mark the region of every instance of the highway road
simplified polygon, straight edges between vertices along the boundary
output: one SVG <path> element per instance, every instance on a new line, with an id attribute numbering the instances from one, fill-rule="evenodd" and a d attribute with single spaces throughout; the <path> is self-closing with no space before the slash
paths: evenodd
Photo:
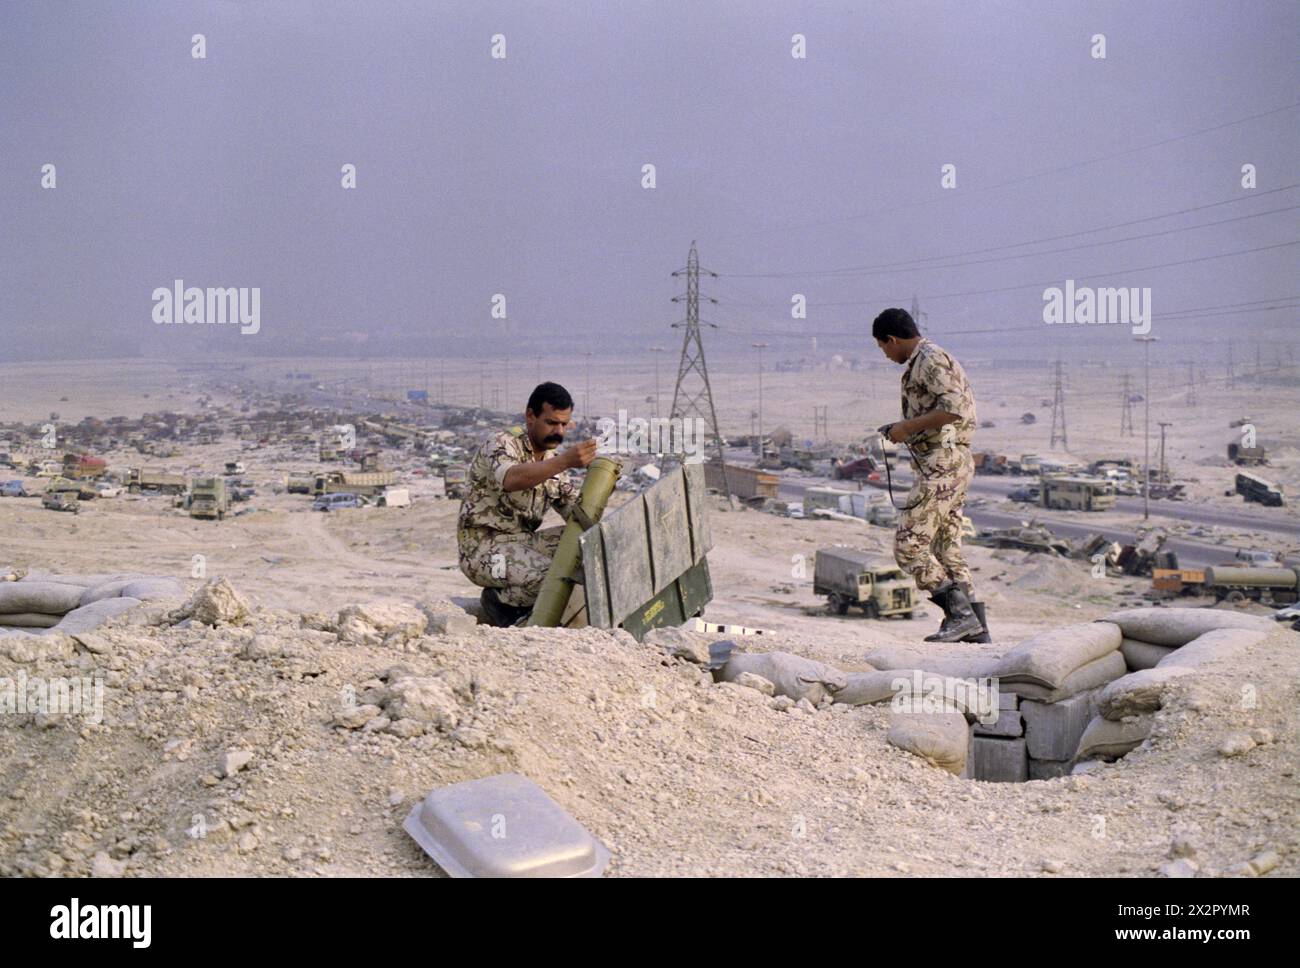
<path id="1" fill-rule="evenodd" d="M 1114 524 L 1109 514 L 1083 517 L 1083 512 L 1058 514 L 1029 504 L 1004 504 L 1000 501 L 996 506 L 968 507 L 966 512 L 977 528 L 1003 528 L 1017 526 L 1031 518 L 1051 529 L 1055 534 L 1075 542 L 1097 533 L 1122 544 L 1136 543 L 1137 537 L 1132 531 Z M 1263 516 L 1176 502 L 1158 502 L 1160 515 L 1208 525 L 1219 524 L 1247 531 L 1263 530 L 1295 535 L 1297 530 L 1280 522 L 1264 520 L 1271 527 L 1259 527 L 1253 522 Z M 1239 545 L 1218 544 L 1210 540 L 1202 541 L 1174 534 L 1165 542 L 1164 549 L 1177 553 L 1180 566 L 1193 567 L 1221 564 L 1241 564 L 1234 557 Z M 779 489 L 780 498 L 789 501 L 801 501 L 805 490 L 811 486 L 837 485 L 843 487 L 848 482 L 834 482 L 825 477 L 783 477 Z M 894 491 L 896 503 L 903 504 L 910 483 L 906 478 L 900 482 L 896 477 Z M 1014 478 L 1010 487 L 971 488 L 1000 498 L 1016 484 Z M 1134 509 L 1121 506 L 1120 512 L 1132 514 Z M 1136 514 L 1141 514 L 1140 498 L 1137 502 Z M 984 483 L 984 479 L 977 478 L 976 484 Z"/>

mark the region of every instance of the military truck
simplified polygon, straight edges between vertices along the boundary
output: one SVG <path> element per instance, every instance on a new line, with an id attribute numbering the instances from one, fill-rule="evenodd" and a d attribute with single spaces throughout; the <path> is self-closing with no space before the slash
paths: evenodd
<path id="1" fill-rule="evenodd" d="M 848 500 L 854 492 L 836 488 L 817 486 L 811 486 L 804 489 L 803 506 L 805 515 L 811 515 L 814 510 L 822 509 L 849 514 L 854 513 Z"/>
<path id="2" fill-rule="evenodd" d="M 225 480 L 220 477 L 194 478 L 191 490 L 189 512 L 192 518 L 223 520 L 228 507 L 228 500 Z"/>
<path id="3" fill-rule="evenodd" d="M 1204 570 L 1204 586 L 1206 591 L 1215 595 L 1216 600 L 1237 604 L 1250 600 L 1268 604 L 1286 605 L 1300 601 L 1300 568 L 1275 567 L 1211 566 Z"/>
<path id="4" fill-rule="evenodd" d="M 79 481 L 60 476 L 51 479 L 46 489 L 46 493 L 59 492 L 71 494 L 75 498 L 82 500 L 90 500 L 98 497 L 99 493 L 92 481 Z"/>
<path id="5" fill-rule="evenodd" d="M 189 482 L 185 475 L 147 468 L 130 468 L 126 485 L 131 493 L 152 492 L 163 494 L 180 494 L 186 490 Z"/>
<path id="6" fill-rule="evenodd" d="M 1228 461 L 1241 466 L 1268 464 L 1266 449 L 1261 447 L 1245 447 L 1235 443 L 1228 443 L 1227 448 Z"/>
<path id="7" fill-rule="evenodd" d="M 55 491 L 46 491 L 42 498 L 42 504 L 44 508 L 60 511 L 70 511 L 78 514 L 80 507 L 77 495 L 74 491 Z"/>
<path id="8" fill-rule="evenodd" d="M 68 453 L 64 455 L 62 470 L 62 476 L 73 479 L 96 478 L 103 476 L 107 470 L 106 460 L 86 454 Z"/>
<path id="9" fill-rule="evenodd" d="M 354 429 L 349 425 L 333 425 L 322 431 L 319 440 L 319 459 L 323 462 L 339 460 L 341 452 L 355 446 L 356 435 Z"/>
<path id="10" fill-rule="evenodd" d="M 814 569 L 814 594 L 827 596 L 830 610 L 843 616 L 851 606 L 861 608 L 868 618 L 881 618 L 895 616 L 910 619 L 916 606 L 917 589 L 914 580 L 895 565 L 881 565 L 876 557 L 867 552 L 848 548 L 831 548 L 817 550 Z"/>
<path id="11" fill-rule="evenodd" d="M 1246 502 L 1256 502 L 1266 506 L 1283 506 L 1284 500 L 1281 488 L 1251 473 L 1243 472 L 1236 475 L 1235 484 L 1236 493 L 1242 495 Z"/>
<path id="12" fill-rule="evenodd" d="M 468 487 L 467 480 L 469 471 L 463 466 L 449 466 L 443 471 L 444 493 L 448 499 L 462 499 L 466 496 Z"/>
<path id="13" fill-rule="evenodd" d="M 731 494 L 748 503 L 759 503 L 768 499 L 777 500 L 780 480 L 778 475 L 765 472 L 756 468 L 727 463 L 725 467 L 725 487 L 730 489 Z M 724 490 L 724 466 L 715 459 L 704 463 L 706 487 L 721 494 Z"/>
<path id="14" fill-rule="evenodd" d="M 889 501 L 885 492 L 862 492 L 840 492 L 838 511 L 863 519 L 872 524 L 890 527 L 897 525 L 899 512 Z M 805 503 L 805 517 L 809 514 Z M 807 499 L 807 492 L 805 492 L 805 502 Z"/>
<path id="15" fill-rule="evenodd" d="M 1090 511 L 1102 511 L 1112 509 L 1117 501 L 1113 483 L 1105 479 L 1063 475 L 1044 475 L 1041 479 L 1041 505 L 1048 508 Z"/>
<path id="16" fill-rule="evenodd" d="M 376 495 L 389 486 L 398 483 L 399 474 L 395 471 L 371 471 L 367 472 L 337 471 L 331 471 L 316 474 L 313 493 L 317 497 L 328 493 L 345 492 L 363 495 Z"/>

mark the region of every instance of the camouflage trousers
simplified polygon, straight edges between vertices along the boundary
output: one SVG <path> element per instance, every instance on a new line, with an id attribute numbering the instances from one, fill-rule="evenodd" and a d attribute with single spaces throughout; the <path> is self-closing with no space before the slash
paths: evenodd
<path id="1" fill-rule="evenodd" d="M 478 586 L 498 589 L 498 596 L 503 603 L 515 606 L 530 606 L 534 604 L 556 551 L 565 526 L 561 525 L 536 531 L 513 534 L 495 534 L 481 541 L 462 540 L 459 564 L 463 574 Z"/>
<path id="2" fill-rule="evenodd" d="M 964 584 L 973 597 L 972 577 L 961 552 L 961 531 L 965 498 L 974 473 L 974 462 L 968 447 L 958 446 L 944 452 L 929 455 L 924 466 L 913 461 L 915 480 L 906 503 L 909 509 L 901 512 L 894 542 L 894 553 L 897 564 L 915 580 L 919 589 L 931 592 L 948 580 Z"/>

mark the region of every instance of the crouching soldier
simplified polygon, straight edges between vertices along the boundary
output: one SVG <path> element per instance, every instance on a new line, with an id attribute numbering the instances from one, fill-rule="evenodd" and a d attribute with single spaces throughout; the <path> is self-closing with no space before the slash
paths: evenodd
<path id="1" fill-rule="evenodd" d="M 553 382 L 538 384 L 527 401 L 524 429 L 517 433 L 499 432 L 482 446 L 471 463 L 458 523 L 459 565 L 465 576 L 484 589 L 480 601 L 490 625 L 511 626 L 531 612 L 562 535 L 563 526 L 539 529 L 547 510 L 553 508 L 566 519 L 579 494 L 565 472 L 589 466 L 596 455 L 597 442 L 589 439 L 556 454 L 570 426 L 573 402 L 568 390 Z"/>

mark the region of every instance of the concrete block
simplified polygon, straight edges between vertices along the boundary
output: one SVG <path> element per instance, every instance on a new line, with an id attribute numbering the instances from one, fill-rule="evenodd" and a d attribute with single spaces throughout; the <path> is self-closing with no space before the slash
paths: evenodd
<path id="1" fill-rule="evenodd" d="M 1028 778 L 1028 760 L 1025 740 L 977 736 L 973 740 L 973 775 L 976 780 L 991 782 L 1025 782 Z"/>
<path id="2" fill-rule="evenodd" d="M 1028 763 L 1028 775 L 1030 780 L 1044 780 L 1069 775 L 1071 767 L 1071 760 L 1059 761 L 1030 759 Z"/>
<path id="3" fill-rule="evenodd" d="M 999 708 L 1004 709 L 1019 709 L 1020 696 L 1013 692 L 999 692 Z"/>
<path id="4" fill-rule="evenodd" d="M 1082 693 L 1054 703 L 1043 703 L 1031 700 L 1023 700 L 1019 709 L 1025 723 L 1025 734 L 1029 756 L 1035 759 L 1062 761 L 1072 759 L 1078 748 L 1079 741 L 1091 717 L 1091 695 Z"/>
<path id="5" fill-rule="evenodd" d="M 998 710 L 998 719 L 992 724 L 985 724 L 977 720 L 973 727 L 975 735 L 1008 737 L 1012 738 L 1024 736 L 1024 723 L 1021 713 L 1014 709 L 1003 708 Z"/>

